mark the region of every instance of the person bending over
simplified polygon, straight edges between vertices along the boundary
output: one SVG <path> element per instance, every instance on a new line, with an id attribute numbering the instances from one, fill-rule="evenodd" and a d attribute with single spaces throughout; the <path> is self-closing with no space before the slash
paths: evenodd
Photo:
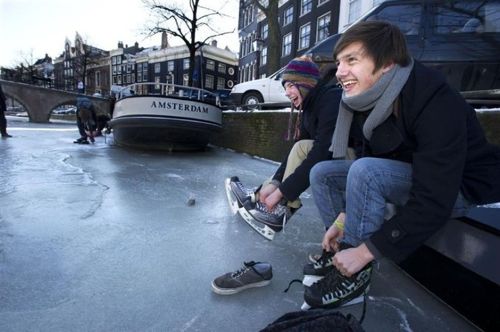
<path id="1" fill-rule="evenodd" d="M 267 225 L 276 231 L 282 230 L 283 224 L 301 205 L 299 197 L 309 186 L 309 173 L 312 167 L 320 161 L 330 159 L 331 155 L 329 148 L 337 116 L 341 93 L 341 89 L 327 79 L 320 81 L 320 74 L 318 66 L 308 57 L 302 56 L 289 61 L 282 75 L 282 83 L 285 89 L 285 93 L 291 102 L 291 111 L 289 125 L 289 136 L 293 136 L 295 143 L 285 159 L 270 180 L 266 181 L 255 193 L 243 186 L 237 177 L 232 177 L 231 188 L 241 205 L 251 200 L 251 196 L 255 194 L 249 213 L 258 221 Z M 299 110 L 293 126 L 292 116 L 294 109 Z"/>

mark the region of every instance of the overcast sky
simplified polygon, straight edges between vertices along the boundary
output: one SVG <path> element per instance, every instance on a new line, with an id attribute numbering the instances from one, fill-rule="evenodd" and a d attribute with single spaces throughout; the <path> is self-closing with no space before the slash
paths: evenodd
<path id="1" fill-rule="evenodd" d="M 161 37 L 158 35 L 146 40 L 144 34 L 146 24 L 151 21 L 150 12 L 144 6 L 141 0 L 0 0 L 0 66 L 10 67 L 20 63 L 23 57 L 29 59 L 31 54 L 35 60 L 44 57 L 46 53 L 54 59 L 61 54 L 64 49 L 65 38 L 69 38 L 72 45 L 77 31 L 86 43 L 105 50 L 115 49 L 119 41 L 132 46 L 136 40 L 142 46 L 146 47 L 160 44 Z M 208 6 L 219 6 L 210 8 L 222 11 L 231 16 L 214 21 L 222 23 L 218 31 L 236 30 L 233 34 L 217 38 L 219 48 L 227 46 L 233 51 L 238 52 L 237 23 L 239 0 L 201 0 L 201 4 Z M 169 38 L 170 45 L 181 45 L 183 41 Z M 177 0 L 181 3 L 187 3 L 187 0 Z M 166 0 L 169 4 L 175 0 Z M 221 10 L 220 7 L 227 1 Z"/>

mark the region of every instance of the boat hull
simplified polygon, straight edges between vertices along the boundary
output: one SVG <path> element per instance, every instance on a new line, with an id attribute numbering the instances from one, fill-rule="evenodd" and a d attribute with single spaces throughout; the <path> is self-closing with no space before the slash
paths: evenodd
<path id="1" fill-rule="evenodd" d="M 131 147 L 168 150 L 192 150 L 204 148 L 209 142 L 213 134 L 219 132 L 222 127 L 222 110 L 213 104 L 197 101 L 161 96 L 132 96 L 117 100 L 110 125 L 113 130 L 114 140 L 117 145 Z"/>

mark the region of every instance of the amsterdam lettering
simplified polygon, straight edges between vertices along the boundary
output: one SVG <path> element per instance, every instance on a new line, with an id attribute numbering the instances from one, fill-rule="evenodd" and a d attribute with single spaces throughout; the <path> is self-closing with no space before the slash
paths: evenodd
<path id="1" fill-rule="evenodd" d="M 150 107 L 153 108 L 158 108 L 170 110 L 187 111 L 201 113 L 208 113 L 209 111 L 208 107 L 204 106 L 200 106 L 175 102 L 163 101 L 153 101 Z"/>

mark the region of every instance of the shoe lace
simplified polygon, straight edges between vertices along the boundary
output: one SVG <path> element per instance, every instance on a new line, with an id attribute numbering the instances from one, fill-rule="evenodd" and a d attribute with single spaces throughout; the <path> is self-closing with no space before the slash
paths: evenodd
<path id="1" fill-rule="evenodd" d="M 317 267 L 325 267 L 331 260 L 334 254 L 323 249 L 321 256 L 319 257 L 314 265 Z"/>
<path id="2" fill-rule="evenodd" d="M 265 279 L 264 275 L 263 275 L 257 271 L 254 267 L 257 263 L 253 261 L 249 261 L 251 262 L 243 262 L 244 266 L 240 269 L 232 273 L 231 276 L 233 278 L 237 278 L 251 270 L 264 279 Z"/>
<path id="3" fill-rule="evenodd" d="M 266 205 L 265 204 L 258 201 L 256 204 L 256 208 L 262 212 L 268 214 L 273 215 L 279 218 L 279 217 L 283 216 L 282 227 L 283 233 L 285 229 L 285 224 L 287 223 L 289 216 L 290 213 L 288 213 L 287 209 L 289 209 L 287 206 L 281 203 L 277 204 L 273 209 L 268 209 Z"/>

